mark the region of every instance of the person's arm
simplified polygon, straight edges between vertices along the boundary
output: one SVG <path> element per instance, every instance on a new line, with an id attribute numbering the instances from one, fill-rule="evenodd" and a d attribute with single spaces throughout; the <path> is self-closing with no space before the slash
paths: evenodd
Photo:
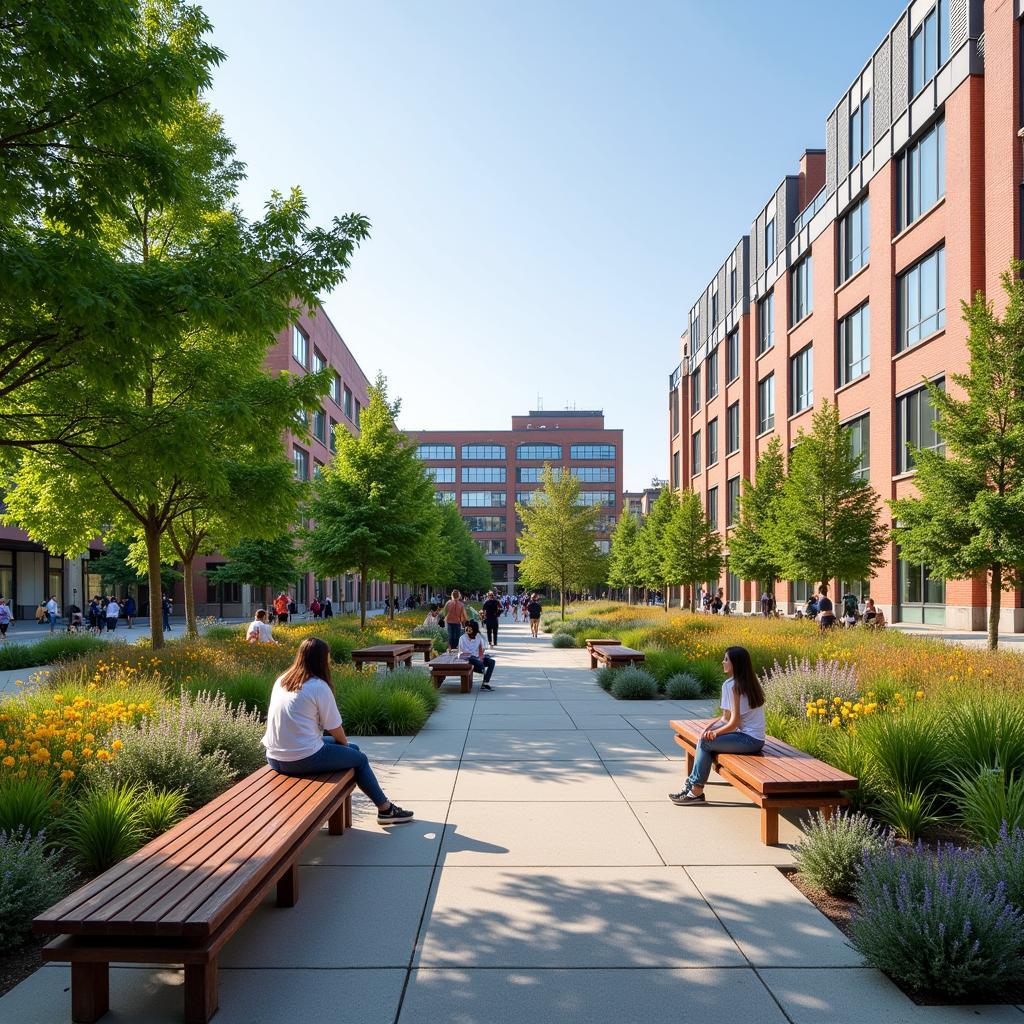
<path id="1" fill-rule="evenodd" d="M 737 730 L 740 722 L 740 712 L 739 708 L 740 700 L 739 694 L 734 686 L 731 693 L 729 709 L 724 709 L 719 721 L 706 731 L 705 735 L 708 740 L 713 740 L 717 737 Z"/>

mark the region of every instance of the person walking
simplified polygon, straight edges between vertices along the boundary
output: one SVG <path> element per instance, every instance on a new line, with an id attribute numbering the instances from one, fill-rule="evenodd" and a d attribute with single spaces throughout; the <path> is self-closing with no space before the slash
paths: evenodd
<path id="1" fill-rule="evenodd" d="M 498 639 L 498 630 L 501 612 L 501 603 L 497 600 L 494 592 L 489 590 L 487 597 L 482 606 L 488 645 L 492 647 L 497 645 Z"/>
<path id="2" fill-rule="evenodd" d="M 333 618 L 333 607 L 331 598 L 328 595 L 324 600 L 322 611 L 322 615 L 325 620 L 328 619 Z"/>
<path id="3" fill-rule="evenodd" d="M 529 617 L 531 636 L 538 637 L 542 607 L 537 594 L 533 592 L 530 596 L 526 609 Z"/>
<path id="4" fill-rule="evenodd" d="M 106 624 L 108 632 L 116 632 L 117 624 L 120 613 L 120 606 L 116 598 L 112 597 L 109 601 L 105 610 Z"/>
<path id="5" fill-rule="evenodd" d="M 98 596 L 93 596 L 87 610 L 87 617 L 91 632 L 97 635 L 101 632 L 102 627 L 101 610 Z"/>
<path id="6" fill-rule="evenodd" d="M 124 604 L 124 612 L 129 630 L 133 628 L 134 620 L 137 613 L 137 607 L 136 602 L 133 596 L 129 594 L 126 598 Z"/>
<path id="7" fill-rule="evenodd" d="M 309 610 L 314 620 L 318 620 L 320 618 L 322 610 L 322 606 L 320 602 L 319 597 L 315 595 L 309 606 Z"/>
<path id="8" fill-rule="evenodd" d="M 161 599 L 161 608 L 163 623 L 163 627 L 164 631 L 171 631 L 170 618 L 173 608 L 170 597 L 164 592 Z"/>
<path id="9" fill-rule="evenodd" d="M 456 589 L 451 592 L 450 598 L 443 608 L 443 615 L 448 633 L 449 649 L 454 650 L 458 648 L 460 638 L 462 634 L 463 627 L 467 620 L 466 610 L 460 591 Z"/>
<path id="10" fill-rule="evenodd" d="M 415 812 L 399 807 L 385 795 L 365 754 L 348 741 L 338 709 L 331 677 L 329 646 L 321 639 L 307 636 L 299 646 L 293 664 L 274 683 L 269 702 L 266 731 L 261 741 L 265 747 L 267 764 L 277 772 L 294 777 L 354 769 L 357 787 L 377 806 L 377 822 L 383 826 L 412 822 Z"/>
<path id="11" fill-rule="evenodd" d="M 481 684 L 481 690 L 493 690 L 490 681 L 496 664 L 494 658 L 485 654 L 483 640 L 480 636 L 478 623 L 474 620 L 470 620 L 466 625 L 464 634 L 460 637 L 458 649 L 460 659 L 467 661 L 472 665 L 475 671 L 483 673 L 483 680 Z"/>
<path id="12" fill-rule="evenodd" d="M 287 594 L 282 591 L 274 601 L 274 609 L 277 617 L 277 621 L 282 624 L 286 624 L 288 620 L 289 603 Z"/>
<path id="13" fill-rule="evenodd" d="M 513 597 L 511 605 L 512 618 L 514 622 L 518 622 L 519 616 L 519 601 L 518 597 Z"/>
<path id="14" fill-rule="evenodd" d="M 11 611 L 7 604 L 6 599 L 0 597 L 0 642 L 6 642 L 8 630 L 11 622 Z"/>
<path id="15" fill-rule="evenodd" d="M 55 630 L 56 623 L 59 612 L 59 607 L 55 596 L 53 594 L 45 605 L 46 619 L 49 624 L 49 632 L 52 634 Z"/>

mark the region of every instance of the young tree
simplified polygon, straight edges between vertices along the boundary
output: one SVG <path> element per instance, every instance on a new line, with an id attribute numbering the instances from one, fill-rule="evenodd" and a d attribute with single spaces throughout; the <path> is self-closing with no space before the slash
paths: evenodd
<path id="1" fill-rule="evenodd" d="M 782 567 L 769 541 L 770 530 L 776 518 L 785 478 L 785 471 L 781 439 L 776 435 L 771 438 L 757 460 L 754 481 L 744 481 L 740 499 L 738 523 L 732 530 L 729 540 L 729 567 L 743 579 L 759 581 L 767 590 L 773 591 L 775 582 L 782 574 Z"/>
<path id="2" fill-rule="evenodd" d="M 831 579 L 865 579 L 885 563 L 883 556 L 889 532 L 881 523 L 879 497 L 867 481 L 858 476 L 859 458 L 852 450 L 848 430 L 840 425 L 837 405 L 827 401 L 813 415 L 811 433 L 800 431 L 777 505 L 777 513 L 764 529 L 781 574 L 791 579 L 808 579 L 827 585 Z"/>
<path id="3" fill-rule="evenodd" d="M 665 572 L 664 545 L 665 532 L 679 504 L 679 496 L 666 486 L 661 492 L 652 505 L 640 531 L 637 547 L 637 558 L 639 578 L 647 589 L 662 592 L 666 614 L 668 609 L 668 590 L 669 582 Z"/>
<path id="4" fill-rule="evenodd" d="M 144 546 L 141 550 L 137 543 L 110 537 L 105 539 L 105 552 L 98 557 L 91 559 L 89 563 L 90 574 L 99 575 L 103 586 L 107 588 L 115 588 L 119 586 L 140 586 L 146 584 Z M 169 564 L 165 563 L 161 570 L 161 586 L 165 589 L 170 588 L 176 580 L 181 578 L 181 573 L 177 571 Z"/>
<path id="5" fill-rule="evenodd" d="M 698 494 L 690 491 L 685 493 L 677 503 L 663 532 L 663 572 L 665 580 L 671 585 L 690 585 L 695 599 L 701 581 L 719 579 L 722 567 L 722 537 L 707 519 Z"/>
<path id="6" fill-rule="evenodd" d="M 576 475 L 564 473 L 555 478 L 550 465 L 546 464 L 542 474 L 543 488 L 535 492 L 530 505 L 516 503 L 516 511 L 524 524 L 519 544 L 524 557 L 520 565 L 520 576 L 528 587 L 556 586 L 560 594 L 561 616 L 565 618 L 567 592 L 574 587 L 582 588 L 594 578 L 599 554 L 594 539 L 594 529 L 600 514 L 600 506 L 579 506 L 580 485 Z"/>
<path id="7" fill-rule="evenodd" d="M 1009 302 L 1001 319 L 980 292 L 970 304 L 962 303 L 963 317 L 968 326 L 969 372 L 951 375 L 951 381 L 965 392 L 960 399 L 927 382 L 929 398 L 938 415 L 934 427 L 946 450 L 914 449 L 918 496 L 890 502 L 898 524 L 893 533 L 907 559 L 928 564 L 944 578 L 963 579 L 987 572 L 989 579 L 988 647 L 996 650 L 1002 592 L 1020 585 L 1024 568 L 1024 284 L 1019 277 L 1024 265 L 1016 261 L 1001 279 Z"/>
<path id="8" fill-rule="evenodd" d="M 270 539 L 258 539 L 246 538 L 222 551 L 227 560 L 225 564 L 207 573 L 208 579 L 215 583 L 232 583 L 249 585 L 261 591 L 264 606 L 269 607 L 273 590 L 285 590 L 301 573 L 300 553 L 294 536 L 289 532 Z"/>
<path id="9" fill-rule="evenodd" d="M 619 519 L 612 534 L 608 564 L 608 582 L 611 587 L 627 589 L 627 603 L 633 604 L 633 588 L 642 585 L 639 564 L 639 549 L 640 525 L 637 516 L 625 509 Z"/>

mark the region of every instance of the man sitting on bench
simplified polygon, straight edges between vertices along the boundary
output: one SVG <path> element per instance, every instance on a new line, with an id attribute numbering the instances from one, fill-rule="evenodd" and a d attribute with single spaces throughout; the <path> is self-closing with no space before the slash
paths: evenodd
<path id="1" fill-rule="evenodd" d="M 492 690 L 490 679 L 496 664 L 494 658 L 485 654 L 483 639 L 479 636 L 479 623 L 475 620 L 470 620 L 465 627 L 465 633 L 460 637 L 458 649 L 460 658 L 472 664 L 475 671 L 483 673 L 482 690 Z"/>

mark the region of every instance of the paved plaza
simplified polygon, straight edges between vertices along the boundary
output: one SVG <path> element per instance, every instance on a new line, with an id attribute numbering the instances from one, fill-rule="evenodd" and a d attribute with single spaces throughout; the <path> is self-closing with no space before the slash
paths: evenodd
<path id="1" fill-rule="evenodd" d="M 681 809 L 664 799 L 680 782 L 683 752 L 673 743 L 667 720 L 713 714 L 713 701 L 617 702 L 596 687 L 583 650 L 554 650 L 547 637 L 532 641 L 524 624 L 503 625 L 493 692 L 462 695 L 449 682 L 442 705 L 419 736 L 358 740 L 373 759 L 388 794 L 418 812 L 415 824 L 390 830 L 378 827 L 367 800 L 355 797 L 355 829 L 340 838 L 316 838 L 303 859 L 300 901 L 295 909 L 277 909 L 270 897 L 228 945 L 222 957 L 219 1024 L 274 1024 L 304 1020 L 392 1024 L 563 1024 L 567 1021 L 746 1024 L 871 1022 L 936 1024 L 1023 1020 L 1017 1007 L 918 1007 L 878 972 L 865 968 L 842 936 L 776 869 L 792 862 L 791 848 L 760 845 L 758 811 L 713 777 L 708 807 Z M 180 971 L 122 966 L 111 970 L 111 1022 L 161 1023 L 181 1021 Z M 0 1000 L 0 1024 L 56 1024 L 70 1020 L 68 967 L 45 966 Z M 780 829 L 782 844 L 794 843 L 799 831 L 784 819 Z"/>

